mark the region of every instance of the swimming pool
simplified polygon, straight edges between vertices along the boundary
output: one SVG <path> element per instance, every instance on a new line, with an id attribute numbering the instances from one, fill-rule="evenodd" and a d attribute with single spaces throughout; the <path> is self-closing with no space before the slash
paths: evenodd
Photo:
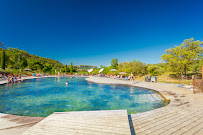
<path id="1" fill-rule="evenodd" d="M 19 83 L 2 85 L 0 87 L 0 112 L 2 113 L 18 115 L 22 116 L 45 117 L 55 112 L 76 111 L 104 110 L 110 110 L 127 109 L 128 114 L 147 111 L 164 106 L 168 104 L 157 92 L 150 90 L 130 86 L 114 85 L 110 85 L 100 84 L 88 82 L 84 78 L 80 77 L 74 78 L 65 77 L 59 78 L 51 77 L 49 78 L 41 78 L 35 79 L 25 80 Z M 69 83 L 67 86 L 66 83 L 67 80 Z"/>

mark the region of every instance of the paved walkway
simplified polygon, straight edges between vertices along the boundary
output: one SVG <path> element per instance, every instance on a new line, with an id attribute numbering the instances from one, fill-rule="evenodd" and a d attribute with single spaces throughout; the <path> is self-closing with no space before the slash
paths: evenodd
<path id="1" fill-rule="evenodd" d="M 52 114 L 31 128 L 22 134 L 23 135 L 77 135 L 79 134 L 86 135 L 129 135 L 131 134 L 129 126 L 128 116 L 127 114 L 127 110 L 109 110 L 111 111 L 105 110 L 107 111 L 88 111 L 66 112 L 56 112 Z"/>
<path id="2" fill-rule="evenodd" d="M 165 97 L 171 101 L 167 106 L 150 111 L 142 113 L 132 114 L 131 116 L 132 122 L 136 135 L 172 135 L 203 135 L 203 95 L 199 94 L 192 94 L 191 90 L 183 88 L 179 88 L 177 84 L 155 83 L 146 82 L 132 83 L 130 81 L 118 80 L 107 78 L 91 77 L 86 80 L 99 83 L 118 84 L 127 84 L 135 86 L 148 88 L 153 89 L 159 92 Z"/>

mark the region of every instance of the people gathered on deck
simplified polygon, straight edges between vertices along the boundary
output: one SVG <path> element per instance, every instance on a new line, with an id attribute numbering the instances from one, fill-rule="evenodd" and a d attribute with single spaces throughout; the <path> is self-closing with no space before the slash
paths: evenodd
<path id="1" fill-rule="evenodd" d="M 21 76 L 21 74 L 19 77 L 15 76 L 12 74 L 12 75 L 7 77 L 6 79 L 8 83 L 13 83 L 18 81 L 22 81 Z"/>
<path id="2" fill-rule="evenodd" d="M 108 74 L 97 74 L 93 73 L 92 76 L 105 77 L 115 79 L 119 79 L 128 80 L 132 80 L 133 81 L 135 77 L 134 76 L 132 73 L 130 76 L 122 75 Z"/>

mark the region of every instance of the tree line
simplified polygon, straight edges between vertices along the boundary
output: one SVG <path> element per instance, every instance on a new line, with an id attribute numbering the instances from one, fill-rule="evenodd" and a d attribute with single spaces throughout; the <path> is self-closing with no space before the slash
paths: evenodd
<path id="1" fill-rule="evenodd" d="M 128 74 L 132 73 L 137 76 L 151 75 L 156 76 L 160 75 L 166 72 L 171 72 L 179 76 L 188 76 L 188 73 L 199 74 L 200 69 L 203 65 L 203 47 L 202 49 L 203 42 L 197 40 L 195 41 L 193 37 L 189 39 L 185 39 L 180 45 L 173 48 L 166 49 L 165 54 L 162 55 L 161 58 L 163 61 L 162 63 L 154 64 L 146 64 L 140 61 L 134 60 L 127 62 L 119 62 L 116 58 L 111 61 L 111 66 L 106 67 L 105 65 L 100 67 L 105 69 L 101 73 L 108 74 L 117 74 L 120 72 L 125 72 Z M 45 58 L 30 54 L 22 50 L 18 50 L 17 48 L 12 48 L 4 49 L 0 48 L 1 56 L 0 54 L 1 68 L 4 69 L 17 70 L 26 68 L 30 68 L 32 71 L 36 71 L 48 73 L 52 74 L 56 72 L 54 71 L 65 73 L 72 73 L 76 72 L 81 73 L 88 73 L 86 69 L 81 70 L 83 71 L 78 72 L 76 67 L 73 66 L 71 61 L 71 65 L 64 65 L 56 60 Z M 98 74 L 100 68 L 95 68 L 92 73 Z M 5 44 L 0 42 L 0 47 L 5 47 Z M 116 68 L 117 72 L 110 70 Z"/>
<path id="2" fill-rule="evenodd" d="M 203 47 L 202 49 L 203 42 L 196 40 L 195 42 L 194 38 L 189 38 L 191 39 L 186 39 L 178 46 L 174 46 L 174 48 L 172 48 L 166 49 L 165 54 L 162 55 L 161 58 L 163 61 L 162 63 L 154 64 L 146 64 L 142 62 L 134 60 L 133 60 L 129 62 L 122 62 L 118 63 L 118 59 L 113 59 L 111 62 L 111 66 L 107 67 L 102 66 L 105 70 L 104 72 L 108 74 L 109 73 L 114 73 L 125 72 L 128 74 L 132 73 L 131 72 L 135 75 L 141 76 L 146 75 L 151 75 L 155 76 L 160 75 L 166 72 L 171 72 L 177 75 L 178 76 L 188 76 L 188 72 L 195 74 L 198 74 L 200 69 L 203 65 Z M 119 71 L 115 72 L 110 72 L 110 69 L 116 69 Z"/>
<path id="3" fill-rule="evenodd" d="M 47 58 L 41 57 L 27 53 L 28 52 L 21 50 L 16 49 L 18 48 L 10 48 L 6 49 L 0 48 L 1 56 L 0 54 L 1 68 L 4 71 L 12 72 L 19 71 L 20 69 L 24 70 L 22 69 L 28 68 L 35 72 L 35 71 L 39 72 L 50 73 L 48 74 L 53 74 L 56 72 L 54 71 L 61 72 L 71 73 L 76 72 L 76 70 L 73 66 L 71 61 L 71 66 L 65 65 L 55 60 Z M 1 46 L 2 42 L 0 45 Z"/>

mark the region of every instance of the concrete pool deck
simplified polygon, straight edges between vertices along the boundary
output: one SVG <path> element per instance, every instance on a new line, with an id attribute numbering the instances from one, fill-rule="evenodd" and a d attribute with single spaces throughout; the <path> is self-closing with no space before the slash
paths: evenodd
<path id="1" fill-rule="evenodd" d="M 142 113 L 132 114 L 131 115 L 132 122 L 134 129 L 136 135 L 144 135 L 148 134 L 153 135 L 168 135 L 170 134 L 179 135 L 183 134 L 188 135 L 203 135 L 203 94 L 192 94 L 192 91 L 188 89 L 178 87 L 178 84 L 157 83 L 145 82 L 140 82 L 132 83 L 129 81 L 121 80 L 106 78 L 95 77 L 91 77 L 86 79 L 88 81 L 97 83 L 110 84 L 125 84 L 134 86 L 147 88 L 155 90 L 162 94 L 165 98 L 170 100 L 170 102 L 167 106 L 156 109 Z"/>
<path id="2" fill-rule="evenodd" d="M 178 84 L 154 83 L 138 82 L 140 83 L 132 83 L 129 81 L 106 78 L 94 77 L 90 77 L 85 79 L 91 82 L 109 84 L 117 84 L 130 85 L 134 86 L 147 88 L 155 90 L 161 93 L 165 97 L 171 101 L 167 106 L 156 109 L 146 112 L 134 114 L 130 114 L 131 121 L 131 125 L 134 129 L 136 135 L 147 135 L 145 134 L 156 135 L 161 134 L 165 135 L 172 134 L 176 135 L 183 134 L 189 135 L 193 134 L 198 135 L 203 135 L 203 95 L 199 94 L 192 94 L 191 90 L 184 88 L 177 87 Z M 31 127 L 39 122 L 45 118 L 39 117 L 32 117 L 18 116 L 0 113 L 0 134 L 5 135 L 20 135 Z M 29 79 L 30 77 L 26 78 Z"/>

